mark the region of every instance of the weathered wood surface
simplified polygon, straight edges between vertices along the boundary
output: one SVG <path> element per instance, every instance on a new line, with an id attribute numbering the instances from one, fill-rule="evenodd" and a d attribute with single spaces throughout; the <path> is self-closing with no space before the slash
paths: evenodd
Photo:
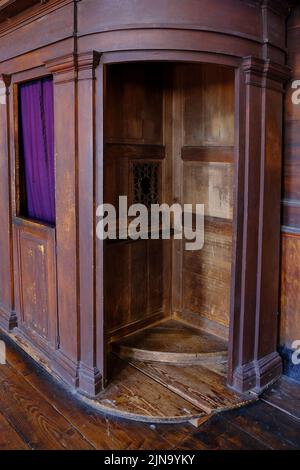
<path id="1" fill-rule="evenodd" d="M 43 407 L 43 413 L 52 416 L 54 411 L 56 417 L 55 430 L 61 434 L 66 425 L 62 417 L 81 435 L 82 442 L 77 441 L 78 448 L 88 441 L 94 448 L 111 450 L 124 449 L 130 450 L 147 449 L 184 449 L 188 450 L 205 449 L 233 449 L 237 450 L 254 449 L 300 448 L 300 425 L 293 418 L 270 405 L 260 401 L 251 406 L 215 415 L 197 430 L 189 424 L 163 424 L 151 425 L 108 417 L 87 406 L 53 379 L 44 371 L 36 366 L 27 354 L 7 342 L 7 359 L 11 373 L 10 378 L 16 385 L 19 394 L 25 383 L 26 393 L 30 396 L 33 409 Z M 41 421 L 32 420 L 29 407 L 23 408 L 21 417 L 25 422 L 15 419 L 20 410 L 20 404 L 12 398 L 10 407 L 4 416 L 3 404 L 0 399 L 0 450 L 10 450 L 32 448 L 46 449 L 61 448 L 61 443 L 53 440 L 46 427 L 40 425 Z M 2 375 L 5 366 L 0 366 L 0 381 L 4 380 L 6 374 Z M 69 439 L 67 448 L 74 448 L 74 442 Z M 33 435 L 40 437 L 38 442 L 33 443 Z M 293 399 L 287 394 L 286 405 Z M 296 398 L 297 387 L 292 394 Z M 300 387 L 298 387 L 298 398 L 300 395 Z M 282 384 L 278 383 L 278 392 Z M 28 420 L 31 426 L 25 424 Z"/>
<path id="2" fill-rule="evenodd" d="M 227 351 L 227 342 L 208 333 L 195 329 L 175 320 L 167 320 L 156 325 L 142 330 L 119 341 L 113 345 L 113 349 L 123 358 L 129 358 L 138 360 L 155 361 L 173 363 L 196 363 L 203 360 L 206 356 L 226 357 Z"/>
<path id="3" fill-rule="evenodd" d="M 131 361 L 130 363 L 139 370 L 172 391 L 204 411 L 209 414 L 241 406 L 257 399 L 256 394 L 248 394 L 241 397 L 230 391 L 226 386 L 226 379 L 221 375 L 205 367 L 198 365 L 189 366 L 185 365 L 175 365 L 150 362 Z"/>
<path id="4" fill-rule="evenodd" d="M 199 407 L 194 405 L 166 387 L 154 381 L 138 370 L 134 367 L 119 359 L 116 356 L 111 358 L 110 369 L 112 372 L 108 386 L 93 402 L 89 400 L 89 403 L 99 407 L 99 410 L 120 416 L 144 421 L 155 422 L 183 422 L 204 415 L 203 410 Z"/>
<path id="5" fill-rule="evenodd" d="M 283 376 L 279 381 L 274 384 L 271 388 L 266 391 L 262 397 L 262 400 L 276 408 L 292 416 L 300 421 L 300 385 L 296 382 L 288 378 Z"/>

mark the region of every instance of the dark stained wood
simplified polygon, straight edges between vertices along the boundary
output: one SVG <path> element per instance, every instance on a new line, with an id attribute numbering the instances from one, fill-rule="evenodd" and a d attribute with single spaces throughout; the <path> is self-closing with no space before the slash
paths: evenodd
<path id="1" fill-rule="evenodd" d="M 114 204 L 118 207 L 118 195 L 127 195 L 129 204 L 133 203 L 133 177 L 132 166 L 135 161 L 160 161 L 161 174 L 165 151 L 163 144 L 163 76 L 164 66 L 159 64 L 131 64 L 129 65 L 110 65 L 106 71 L 106 85 L 107 89 L 105 103 L 106 114 L 104 123 L 105 131 L 104 166 L 104 202 Z M 105 328 L 108 339 L 121 335 L 125 331 L 136 329 L 143 322 L 168 314 L 164 292 L 165 275 L 168 270 L 170 243 L 159 240 L 141 241 L 131 243 L 105 244 L 104 253 L 104 284 Z M 162 185 L 160 180 L 159 196 L 161 203 Z"/>
<path id="2" fill-rule="evenodd" d="M 24 0 L 21 2 L 14 0 L 1 0 L 0 3 L 0 21 L 2 21 L 18 14 L 24 10 L 25 9 L 34 5 L 40 1 L 38 0 Z"/>
<path id="3" fill-rule="evenodd" d="M 300 272 L 300 240 L 299 235 L 292 233 L 282 233 L 281 260 L 281 307 L 280 330 L 280 343 L 290 348 L 291 348 L 293 340 L 300 338 L 300 333 L 299 316 L 300 312 L 299 307 L 300 291 L 298 287 Z"/>
<path id="4" fill-rule="evenodd" d="M 1 366 L 0 381 L 1 386 L 0 395 L 0 406 L 4 415 L 19 433 L 25 437 L 25 441 L 31 448 L 37 449 L 94 449 L 85 438 L 82 438 L 81 434 L 61 415 L 55 409 L 45 402 L 40 394 L 36 392 L 19 376 L 15 372 L 9 365 Z"/>
<path id="5" fill-rule="evenodd" d="M 224 420 L 219 414 L 213 417 L 197 431 L 183 441 L 178 448 L 185 450 L 190 451 L 196 448 L 203 450 L 216 450 L 220 449 L 225 450 L 237 450 L 241 449 L 248 450 L 265 450 L 269 448 L 264 442 L 249 435 L 243 428 L 238 428 L 233 424 Z"/>
<path id="6" fill-rule="evenodd" d="M 231 270 L 232 240 L 232 231 L 230 221 L 218 218 L 213 218 L 207 217 L 205 220 L 205 240 L 203 249 L 197 252 L 189 251 L 185 251 L 183 257 L 183 310 L 189 312 L 197 312 L 199 316 L 212 321 L 225 327 L 229 327 L 230 292 Z"/>
<path id="7" fill-rule="evenodd" d="M 87 441 L 97 449 L 118 450 L 131 450 L 146 449 L 157 450 L 178 449 L 182 450 L 211 449 L 219 450 L 226 449 L 244 450 L 249 449 L 278 449 L 299 448 L 300 442 L 299 423 L 286 413 L 285 407 L 289 408 L 296 391 L 293 386 L 291 396 L 285 384 L 278 383 L 276 387 L 276 395 L 278 395 L 283 384 L 286 397 L 282 402 L 284 413 L 277 409 L 260 401 L 250 406 L 216 415 L 200 427 L 197 431 L 189 424 L 162 424 L 150 425 L 108 417 L 92 409 L 63 387 L 33 362 L 31 358 L 5 338 L 7 345 L 7 359 L 12 373 L 10 377 L 12 381 L 26 385 L 26 393 L 31 395 L 33 408 L 38 410 L 42 399 L 44 411 L 55 410 L 56 416 L 55 431 L 59 437 L 66 426 L 63 416 L 73 428 L 78 430 L 82 439 Z M 33 434 L 43 442 L 43 449 L 56 448 L 46 432 L 42 433 L 39 425 L 40 421 L 31 421 L 32 413 L 28 416 L 26 407 L 22 408 L 21 416 L 32 425 L 15 428 L 15 405 L 19 413 L 19 403 L 11 400 L 11 406 L 7 411 L 7 419 L 0 411 L 0 427 L 1 431 L 0 448 L 8 450 L 29 448 Z M 74 448 L 74 440 L 69 439 L 66 448 Z M 3 366 L 0 367 L 0 375 L 2 379 Z M 81 448 L 77 441 L 76 448 Z M 57 420 L 57 413 L 61 416 Z"/>
<path id="8" fill-rule="evenodd" d="M 78 86 L 78 98 L 79 106 L 85 106 L 85 113 L 80 113 L 78 118 L 78 192 L 83 195 L 79 198 L 78 218 L 79 256 L 79 293 L 81 317 L 80 328 L 80 340 L 81 356 L 79 372 L 79 388 L 92 395 L 96 395 L 104 385 L 105 378 L 104 361 L 104 341 L 100 341 L 96 344 L 97 335 L 104 336 L 103 323 L 95 321 L 96 313 L 96 275 L 94 267 L 96 258 L 96 235 L 94 230 L 96 219 L 94 201 L 96 185 L 95 172 L 95 156 L 96 152 L 95 135 L 96 131 L 95 98 L 96 89 L 95 70 L 99 63 L 100 58 L 98 54 L 92 53 L 82 54 L 78 59 L 78 75 L 79 79 Z M 97 363 L 97 353 L 102 357 L 102 361 Z"/>
<path id="9" fill-rule="evenodd" d="M 26 336 L 34 343 L 47 353 L 56 349 L 58 340 L 56 284 L 55 229 L 50 226 L 21 218 L 14 218 L 13 223 L 14 246 L 15 300 L 15 308 L 18 319 L 18 327 L 22 333 Z"/>
<path id="10" fill-rule="evenodd" d="M 242 429 L 246 429 L 248 434 L 258 439 L 272 449 L 282 450 L 293 449 L 295 450 L 299 448 L 300 422 L 291 418 L 285 414 L 261 401 L 257 403 L 244 408 L 240 410 L 235 410 L 223 415 L 226 420 Z"/>
<path id="11" fill-rule="evenodd" d="M 143 158 L 148 159 L 163 159 L 165 156 L 165 151 L 164 146 L 160 145 L 134 144 L 107 143 L 105 149 L 105 154 L 107 159 L 120 158 L 138 159 Z"/>
<path id="12" fill-rule="evenodd" d="M 173 320 L 167 320 L 152 327 L 144 329 L 113 344 L 113 349 L 121 358 L 132 359 L 142 361 L 153 361 L 184 364 L 195 364 L 200 361 L 209 356 L 227 356 L 227 343 L 219 338 L 212 335 L 188 326 Z"/>
<path id="13" fill-rule="evenodd" d="M 2 176 L 2 181 L 0 187 L 0 226 L 4 229 L 0 238 L 0 250 L 1 254 L 0 273 L 0 323 L 7 329 L 13 328 L 16 324 L 16 316 L 12 313 L 14 300 L 13 295 L 13 247 L 11 242 L 12 234 L 11 211 L 11 201 L 10 197 L 11 181 L 10 157 L 9 144 L 10 139 L 9 134 L 10 118 L 9 113 L 10 107 L 8 91 L 9 93 L 10 77 L 4 75 L 1 77 L 0 86 L 0 100 L 2 104 L 0 106 L 0 117 L 2 125 L 0 127 L 0 172 Z"/>
<path id="14" fill-rule="evenodd" d="M 127 244 L 119 243 L 106 245 L 106 278 L 105 282 L 106 314 L 106 330 L 108 334 L 116 334 L 117 330 L 151 317 L 163 316 L 164 301 L 163 296 L 163 266 L 161 262 L 163 258 L 163 246 L 160 240 L 143 240 Z"/>
<path id="15" fill-rule="evenodd" d="M 9 363 L 24 379 L 37 392 L 42 396 L 44 400 L 52 406 L 72 424 L 96 449 L 103 450 L 116 449 L 120 450 L 158 448 L 165 449 L 173 447 L 172 433 L 175 433 L 175 429 L 170 433 L 171 437 L 166 439 L 159 433 L 148 425 L 140 423 L 109 418 L 87 405 L 81 400 L 69 391 L 52 379 L 50 375 L 35 366 L 27 355 L 18 351 L 11 345 L 7 345 L 7 359 Z M 185 430 L 191 430 L 191 426 L 185 425 Z"/>
<path id="16" fill-rule="evenodd" d="M 300 287 L 299 283 L 300 255 L 300 184 L 299 164 L 300 160 L 300 142 L 299 138 L 300 120 L 300 105 L 293 104 L 292 95 L 296 90 L 292 87 L 293 80 L 299 80 L 299 45 L 300 23 L 299 19 L 300 11 L 299 5 L 295 5 L 289 17 L 287 28 L 288 63 L 291 68 L 291 75 L 285 98 L 285 105 L 284 126 L 285 132 L 284 151 L 282 217 L 281 260 L 281 288 L 280 311 L 280 325 L 279 340 L 281 345 L 291 349 L 293 341 L 300 337 L 300 311 L 299 307 Z"/>
<path id="17" fill-rule="evenodd" d="M 283 377 L 271 387 L 263 394 L 262 399 L 263 401 L 296 419 L 300 420 L 300 384 L 286 377 Z"/>
<path id="18" fill-rule="evenodd" d="M 70 55 L 62 59 L 49 61 L 47 65 L 48 71 L 54 75 L 54 94 L 55 124 L 54 129 L 56 156 L 55 161 L 56 232 L 57 251 L 56 255 L 57 269 L 57 300 L 59 328 L 59 349 L 53 357 L 53 366 L 58 372 L 63 374 L 74 386 L 78 386 L 78 361 L 79 357 L 78 338 L 79 325 L 78 320 L 78 255 L 77 251 L 78 241 L 77 219 L 78 215 L 77 168 L 78 149 L 75 137 L 77 129 L 77 120 L 75 112 L 76 106 L 75 101 L 77 94 L 76 82 L 75 61 L 74 54 Z"/>
<path id="19" fill-rule="evenodd" d="M 15 430 L 10 423 L 1 413 L 0 416 L 0 447 L 1 451 L 10 450 L 29 450 L 29 448 L 26 444 L 22 438 Z"/>
<path id="20" fill-rule="evenodd" d="M 105 138 L 106 142 L 145 144 L 163 144 L 163 138 L 162 125 L 163 121 L 163 103 L 162 99 L 163 95 L 161 79 L 162 77 L 162 68 L 159 64 L 155 66 L 151 64 L 132 64 L 128 67 L 117 64 L 109 66 L 109 73 L 107 81 L 107 99 L 105 134 Z"/>
<path id="21" fill-rule="evenodd" d="M 17 83 L 47 74 L 54 75 L 56 198 L 57 216 L 53 248 L 58 276 L 40 297 L 41 303 L 48 296 L 51 304 L 57 303 L 58 332 L 54 350 L 48 351 L 47 367 L 74 388 L 93 397 L 105 382 L 106 351 L 110 337 L 122 336 L 156 320 L 175 314 L 190 322 L 196 315 L 203 328 L 217 326 L 220 336 L 226 336 L 230 327 L 228 381 L 238 390 L 263 387 L 281 374 L 281 361 L 276 351 L 278 298 L 279 202 L 280 198 L 282 91 L 286 79 L 285 20 L 287 13 L 287 3 L 280 0 L 238 2 L 234 0 L 222 1 L 222 11 L 218 0 L 157 0 L 125 1 L 109 0 L 49 0 L 21 10 L 17 2 L 2 5 L 12 9 L 9 22 L 0 14 L 0 75 L 11 77 L 11 85 L 7 80 L 4 103 L 1 95 L 0 150 L 4 154 L 0 173 L 1 201 L 0 248 L 5 250 L 0 292 L 1 326 L 13 327 L 19 319 L 14 315 L 19 302 L 20 269 L 16 271 L 16 287 L 9 278 L 17 247 L 10 235 L 11 220 L 18 212 L 18 186 Z M 206 202 L 208 216 L 219 218 L 220 230 L 213 228 L 214 245 L 220 248 L 221 267 L 216 265 L 212 247 L 208 246 L 202 260 L 208 267 L 206 274 L 200 273 L 196 257 L 186 263 L 183 242 L 134 243 L 131 247 L 109 248 L 95 237 L 95 208 L 104 200 L 114 202 L 119 194 L 130 194 L 132 181 L 129 176 L 133 159 L 140 159 L 137 146 L 144 146 L 141 156 L 159 164 L 161 200 L 168 202 Z M 287 199 L 299 189 L 293 178 L 295 152 L 292 148 L 287 166 Z M 202 160 L 195 154 L 190 160 L 182 159 L 182 148 L 201 148 Z M 116 145 L 123 155 L 106 158 L 104 144 Z M 38 335 L 32 335 L 28 350 L 41 354 L 42 350 Z M 227 150 L 217 162 L 211 147 L 234 149 L 230 162 Z M 28 268 L 33 283 L 39 284 L 38 273 L 40 265 L 38 257 L 36 263 Z M 49 319 L 34 310 L 34 297 L 26 299 L 43 327 Z M 115 266 L 107 266 L 104 252 L 114 250 L 119 252 L 120 268 L 116 255 L 110 254 Z M 287 132 L 294 138 L 297 134 L 297 125 L 291 125 Z M 231 244 L 227 238 L 227 223 L 232 226 Z M 292 33 L 297 42 L 297 14 Z M 214 299 L 209 285 L 214 285 L 219 300 Z M 231 249 L 233 268 L 230 274 L 228 257 Z M 121 299 L 118 293 L 118 282 L 125 297 Z M 297 58 L 296 46 L 291 45 L 291 52 Z M 25 0 L 21 8 L 30 6 Z M 130 271 L 125 264 L 129 259 Z"/>
<path id="22" fill-rule="evenodd" d="M 192 68 L 188 65 L 181 65 L 181 84 L 183 95 L 183 116 L 184 138 L 184 145 L 191 146 L 232 146 L 234 143 L 234 71 L 214 64 L 206 64 L 204 65 L 193 65 Z"/>
<path id="23" fill-rule="evenodd" d="M 233 352 L 230 356 L 229 375 L 229 382 L 238 390 L 260 389 L 281 375 L 282 369 L 282 362 L 276 350 L 277 334 L 276 314 L 278 311 L 279 279 L 280 204 L 281 154 L 278 150 L 282 147 L 282 104 L 283 83 L 288 78 L 287 69 L 270 63 L 266 69 L 260 60 L 249 58 L 244 61 L 244 74 L 237 88 L 239 103 L 246 112 L 246 118 L 242 112 L 236 125 L 243 126 L 246 122 L 246 133 L 240 135 L 238 151 L 245 155 L 244 163 L 238 176 L 240 178 L 235 195 L 236 214 L 242 212 L 247 215 L 247 224 L 242 227 L 239 219 L 234 222 L 234 234 L 243 230 L 243 240 L 239 239 L 234 235 L 233 257 L 234 263 L 234 282 L 232 290 L 230 342 Z M 263 109 L 263 134 L 261 123 L 255 116 L 261 115 Z M 255 338 L 258 331 L 261 333 L 258 344 Z M 269 335 L 264 335 L 263 331 L 270 331 Z M 273 162 L 272 153 L 276 154 Z M 259 179 L 260 184 L 258 189 L 257 183 Z M 242 297 L 237 292 L 243 292 Z M 241 90 L 244 95 L 239 95 Z"/>
<path id="24" fill-rule="evenodd" d="M 111 374 L 109 383 L 106 389 L 94 400 L 93 405 L 103 412 L 107 412 L 116 416 L 129 417 L 133 419 L 151 422 L 174 422 L 185 422 L 203 415 L 203 411 L 200 407 L 195 406 L 163 386 L 146 377 L 143 373 L 130 365 L 114 356 L 111 360 L 109 369 Z"/>
<path id="25" fill-rule="evenodd" d="M 130 360 L 130 363 L 139 370 L 196 406 L 208 414 L 241 406 L 256 399 L 255 394 L 250 394 L 243 396 L 239 396 L 230 391 L 226 386 L 226 378 L 222 375 L 207 368 L 203 365 L 177 365 L 153 362 L 143 362 L 135 360 Z"/>
<path id="26" fill-rule="evenodd" d="M 182 159 L 188 161 L 212 162 L 231 163 L 233 162 L 233 147 L 228 146 L 228 147 L 215 146 L 206 146 L 201 147 L 197 146 L 184 146 L 182 149 Z"/>

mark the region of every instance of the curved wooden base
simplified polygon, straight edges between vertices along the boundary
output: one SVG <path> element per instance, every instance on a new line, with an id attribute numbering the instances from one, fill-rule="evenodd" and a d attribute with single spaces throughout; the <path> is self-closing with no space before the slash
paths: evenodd
<path id="1" fill-rule="evenodd" d="M 258 398 L 255 394 L 248 394 L 241 396 L 228 389 L 226 385 L 226 376 L 227 362 L 223 359 L 209 358 L 202 365 L 184 366 L 179 366 L 157 362 L 146 362 L 134 361 L 127 363 L 116 356 L 112 356 L 110 367 L 113 371 L 113 376 L 110 380 L 108 387 L 93 400 L 82 397 L 85 402 L 100 411 L 106 414 L 138 421 L 157 423 L 171 423 L 190 422 L 195 425 L 199 425 L 215 413 L 242 406 Z"/>
<path id="2" fill-rule="evenodd" d="M 194 328 L 175 320 L 168 320 L 159 324 L 131 335 L 113 344 L 113 350 L 122 358 L 128 360 L 148 361 L 179 364 L 201 364 L 205 358 L 218 356 L 219 357 L 227 357 L 227 343 L 222 339 L 205 332 Z"/>

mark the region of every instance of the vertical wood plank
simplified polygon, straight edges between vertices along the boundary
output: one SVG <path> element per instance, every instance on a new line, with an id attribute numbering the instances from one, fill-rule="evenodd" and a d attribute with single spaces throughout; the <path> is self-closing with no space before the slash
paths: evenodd
<path id="1" fill-rule="evenodd" d="M 7 331 L 16 325 L 17 320 L 13 310 L 13 262 L 12 239 L 11 200 L 11 183 L 10 160 L 10 108 L 9 95 L 10 77 L 5 75 L 0 76 L 0 251 L 1 255 L 0 272 L 0 323 Z"/>

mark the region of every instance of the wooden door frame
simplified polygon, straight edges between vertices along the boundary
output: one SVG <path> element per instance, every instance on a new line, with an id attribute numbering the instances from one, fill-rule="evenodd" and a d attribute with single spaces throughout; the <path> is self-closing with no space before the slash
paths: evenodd
<path id="1" fill-rule="evenodd" d="M 104 66 L 111 64 L 154 61 L 196 63 L 209 63 L 233 67 L 235 71 L 235 129 L 233 235 L 231 287 L 230 330 L 228 349 L 228 385 L 241 392 L 254 388 L 261 389 L 281 373 L 281 359 L 276 351 L 277 321 L 275 316 L 268 321 L 272 326 L 272 332 L 260 330 L 259 296 L 264 295 L 256 277 L 263 274 L 258 265 L 261 258 L 261 250 L 264 209 L 269 208 L 270 201 L 261 201 L 263 178 L 269 175 L 263 173 L 262 162 L 264 155 L 257 154 L 258 145 L 263 150 L 263 130 L 267 125 L 263 115 L 263 99 L 267 98 L 268 91 L 282 93 L 282 85 L 284 72 L 283 68 L 260 59 L 250 58 L 242 59 L 214 53 L 142 50 L 144 51 L 108 52 L 102 54 L 97 74 L 98 80 L 96 125 L 97 157 L 97 205 L 102 201 L 103 191 L 103 121 L 105 112 L 103 108 Z M 104 338 L 103 284 L 103 249 L 97 240 L 97 310 L 98 338 Z M 260 356 L 259 345 L 266 342 L 265 335 L 271 335 L 266 355 Z M 105 351 L 98 349 L 98 361 L 101 365 L 100 369 L 105 372 Z M 251 295 L 257 307 L 250 311 L 247 304 Z M 276 295 L 278 285 L 270 285 L 271 295 Z M 276 257 L 277 244 L 273 249 Z M 280 224 L 278 224 L 278 238 L 280 233 Z M 257 227 L 253 229 L 253 223 L 257 223 Z M 253 281 L 257 285 L 254 292 Z M 272 121 L 272 115 L 267 117 Z"/>

